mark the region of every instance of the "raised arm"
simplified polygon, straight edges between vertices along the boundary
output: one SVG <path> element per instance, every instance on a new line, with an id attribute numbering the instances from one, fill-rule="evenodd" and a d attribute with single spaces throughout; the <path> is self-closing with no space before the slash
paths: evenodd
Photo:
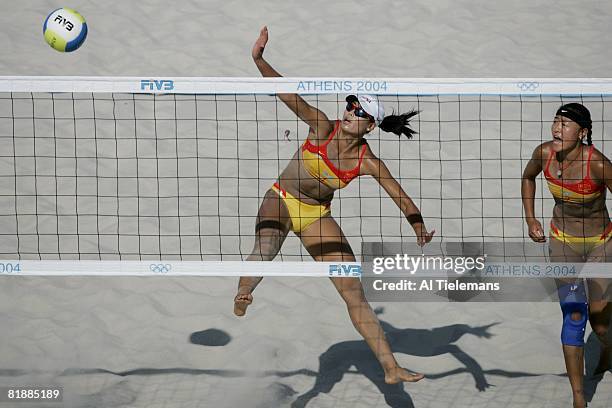
<path id="1" fill-rule="evenodd" d="M 422 246 L 431 241 L 435 231 L 428 232 L 424 224 L 423 219 L 419 210 L 412 200 L 405 192 L 397 180 L 393 177 L 383 161 L 371 155 L 364 160 L 362 167 L 363 174 L 371 175 L 379 183 L 400 209 L 413 228 L 417 237 L 417 241 L 418 245 Z"/>
<path id="2" fill-rule="evenodd" d="M 536 242 L 545 242 L 546 238 L 541 223 L 536 219 L 535 214 L 534 204 L 536 188 L 535 178 L 542 172 L 544 156 L 543 153 L 543 145 L 539 145 L 534 151 L 530 160 L 525 168 L 522 176 L 521 191 L 522 201 L 523 205 L 530 238 Z"/>
<path id="3" fill-rule="evenodd" d="M 331 131 L 333 127 L 326 115 L 306 102 L 302 97 L 297 94 L 278 94 L 278 97 L 303 121 L 308 124 L 318 139 L 327 137 Z M 260 34 L 253 47 L 252 52 L 252 56 L 255 63 L 263 77 L 281 77 L 282 75 L 275 70 L 263 57 L 263 53 L 268 40 L 268 28 L 265 26 L 261 29 Z"/>

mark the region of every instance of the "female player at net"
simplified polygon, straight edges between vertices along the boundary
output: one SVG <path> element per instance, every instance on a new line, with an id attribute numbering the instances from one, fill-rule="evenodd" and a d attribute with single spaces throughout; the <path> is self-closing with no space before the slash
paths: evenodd
<path id="1" fill-rule="evenodd" d="M 335 190 L 343 188 L 354 178 L 364 175 L 372 175 L 391 197 L 404 214 L 416 233 L 418 244 L 422 246 L 431 240 L 434 232 L 428 232 L 418 209 L 391 174 L 383 162 L 372 153 L 364 137 L 378 125 L 382 130 L 400 135 L 405 134 L 409 139 L 415 133 L 409 126 L 409 119 L 418 113 L 413 111 L 408 114 L 385 116 L 382 104 L 376 97 L 367 95 L 349 96 L 342 119 L 332 121 L 322 112 L 309 104 L 297 94 L 278 94 L 279 98 L 301 119 L 310 126 L 308 137 L 271 188 L 265 195 L 257 216 L 255 247 L 247 260 L 271 261 L 278 253 L 289 231 L 293 231 L 313 258 L 317 261 L 334 262 L 355 262 L 355 256 L 341 229 L 330 213 L 330 206 Z M 347 306 L 352 323 L 365 340 L 384 369 L 386 383 L 413 382 L 422 379 L 423 375 L 410 372 L 400 367 L 394 357 L 376 316 L 366 299 L 359 278 L 330 278 Z M 262 277 L 241 277 L 233 311 L 241 317 L 253 300 L 252 293 Z M 263 77 L 281 77 L 262 56 L 268 39 L 268 30 L 264 26 L 252 50 L 252 56 Z"/>
<path id="2" fill-rule="evenodd" d="M 606 206 L 606 189 L 612 190 L 612 166 L 609 160 L 591 144 L 592 124 L 589 109 L 578 103 L 568 103 L 559 108 L 552 124 L 552 141 L 547 141 L 536 148 L 524 171 L 522 179 L 522 199 L 530 238 L 536 242 L 546 242 L 544 231 L 534 212 L 535 178 L 542 170 L 555 201 L 550 227 L 549 253 L 551 262 L 612 262 L 612 226 Z M 601 343 L 601 353 L 596 373 L 604 373 L 609 367 L 610 347 L 607 335 L 611 313 L 608 290 L 609 279 L 588 279 L 586 288 L 582 279 L 559 281 L 559 296 L 563 318 L 561 337 L 566 367 L 573 393 L 574 407 L 585 407 L 583 391 L 584 351 L 584 337 L 587 318 Z"/>

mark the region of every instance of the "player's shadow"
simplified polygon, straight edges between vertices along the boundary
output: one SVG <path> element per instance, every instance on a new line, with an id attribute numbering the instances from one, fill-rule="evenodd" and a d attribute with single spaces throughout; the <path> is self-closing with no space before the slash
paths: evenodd
<path id="1" fill-rule="evenodd" d="M 591 332 L 590 336 L 587 339 L 584 350 L 585 365 L 584 392 L 585 398 L 587 402 L 591 402 L 596 392 L 598 386 L 605 374 L 605 372 L 601 373 L 595 373 L 595 371 L 599 362 L 601 349 L 601 344 L 595 333 Z M 608 370 L 607 372 L 612 372 L 612 370 Z"/>
<path id="2" fill-rule="evenodd" d="M 312 388 L 297 398 L 291 407 L 305 407 L 310 401 L 321 393 L 329 393 L 335 385 L 340 382 L 345 374 L 353 371 L 348 371 L 352 366 L 356 367 L 356 372 L 365 376 L 377 387 L 384 396 L 386 403 L 391 407 L 414 407 L 411 397 L 404 389 L 403 383 L 391 385 L 384 383 L 384 373 L 365 341 L 358 341 L 347 341 L 334 344 L 319 357 L 319 368 L 315 383 Z M 454 343 L 467 333 L 482 338 L 489 338 L 493 336 L 488 330 L 497 323 L 476 327 L 463 324 L 458 324 L 432 329 L 401 329 L 381 320 L 381 325 L 386 334 L 393 352 L 425 357 L 450 354 L 465 366 L 466 371 L 471 373 L 475 381 L 475 385 L 478 390 L 483 391 L 490 386 L 486 379 L 482 368 L 475 359 L 463 351 Z M 384 312 L 384 308 L 379 308 L 374 311 L 379 315 Z"/>

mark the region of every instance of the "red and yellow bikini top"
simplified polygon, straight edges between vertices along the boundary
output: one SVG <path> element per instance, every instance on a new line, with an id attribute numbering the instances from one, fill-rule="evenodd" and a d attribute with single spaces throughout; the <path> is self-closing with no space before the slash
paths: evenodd
<path id="1" fill-rule="evenodd" d="M 581 181 L 569 183 L 553 177 L 549 170 L 550 164 L 555 153 L 552 149 L 545 167 L 544 174 L 550 191 L 555 198 L 566 202 L 575 203 L 581 203 L 590 202 L 601 196 L 606 187 L 605 185 L 595 183 L 590 176 L 590 165 L 591 157 L 593 152 L 594 146 L 590 146 L 586 167 L 586 175 Z"/>
<path id="2" fill-rule="evenodd" d="M 341 170 L 335 167 L 328 157 L 327 150 L 327 146 L 336 134 L 340 125 L 340 121 L 336 121 L 334 128 L 325 143 L 318 145 L 314 145 L 307 139 L 303 144 L 301 148 L 302 152 L 303 165 L 311 176 L 331 188 L 338 189 L 344 188 L 355 178 L 359 176 L 360 169 L 367 146 L 364 144 L 362 148 L 357 166 L 350 170 Z"/>

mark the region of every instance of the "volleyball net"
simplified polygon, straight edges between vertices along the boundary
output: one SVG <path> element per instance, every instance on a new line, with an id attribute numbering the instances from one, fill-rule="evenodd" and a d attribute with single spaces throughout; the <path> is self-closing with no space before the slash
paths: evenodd
<path id="1" fill-rule="evenodd" d="M 283 92 L 298 93 L 332 119 L 342 117 L 347 94 L 364 93 L 378 94 L 388 112 L 422 111 L 411 123 L 418 134 L 411 140 L 375 129 L 366 140 L 421 210 L 428 228 L 437 230 L 432 244 L 449 241 L 525 242 L 529 240 L 522 207 L 520 189 L 522 171 L 536 146 L 551 139 L 550 125 L 559 105 L 576 100 L 589 108 L 593 119 L 593 145 L 609 155 L 612 114 L 612 80 L 482 80 L 470 79 L 410 80 L 356 80 L 281 78 L 176 78 L 172 79 L 120 78 L 4 77 L 0 80 L 0 260 L 1 273 L 64 274 L 150 274 L 170 272 L 181 274 L 208 275 L 231 274 L 326 275 L 331 264 L 315 265 L 297 238 L 290 233 L 274 263 L 243 263 L 253 248 L 257 212 L 263 197 L 306 138 L 309 128 L 274 95 Z M 402 213 L 374 179 L 362 176 L 335 194 L 331 211 L 359 259 L 362 242 L 416 242 L 414 232 Z M 550 218 L 554 203 L 541 177 L 537 181 L 536 214 L 542 221 Z"/>

